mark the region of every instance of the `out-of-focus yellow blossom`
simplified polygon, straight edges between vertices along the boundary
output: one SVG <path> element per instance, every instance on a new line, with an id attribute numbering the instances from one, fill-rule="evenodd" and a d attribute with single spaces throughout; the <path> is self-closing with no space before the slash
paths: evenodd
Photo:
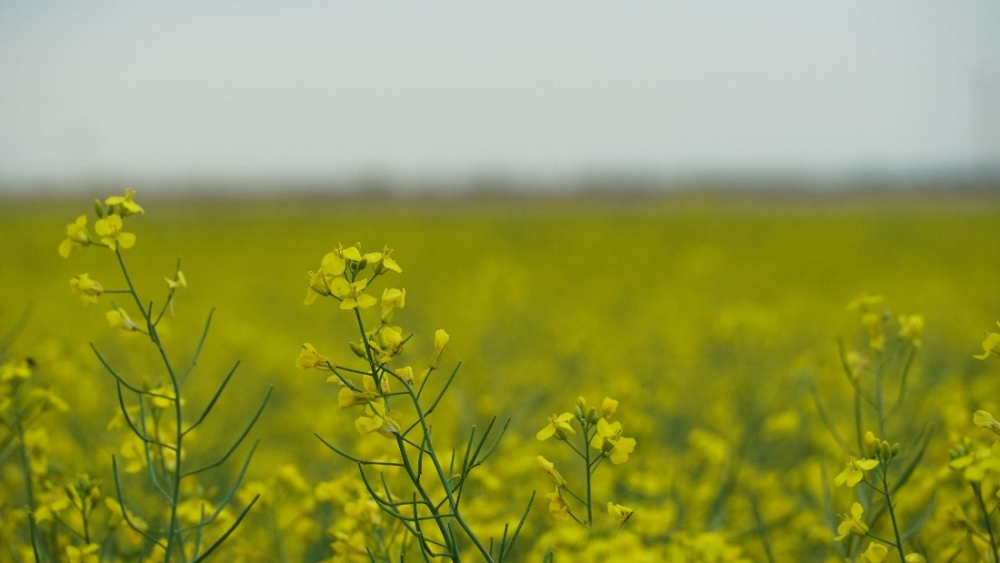
<path id="1" fill-rule="evenodd" d="M 973 415 L 973 421 L 976 426 L 989 430 L 995 434 L 1000 435 L 1000 422 L 995 419 L 992 414 L 984 410 L 976 410 Z"/>
<path id="2" fill-rule="evenodd" d="M 53 521 L 54 517 L 70 507 L 71 501 L 66 487 L 59 487 L 48 490 L 40 491 L 37 495 L 37 505 L 33 513 L 36 522 L 40 523 Z"/>
<path id="3" fill-rule="evenodd" d="M 984 352 L 979 355 L 974 355 L 973 357 L 980 360 L 984 360 L 993 355 L 1000 357 L 1000 333 L 991 332 L 993 333 L 988 333 L 982 344 Z M 1000 321 L 997 322 L 998 326 L 1000 326 Z"/>
<path id="4" fill-rule="evenodd" d="M 87 228 L 87 219 L 86 215 L 80 215 L 74 222 L 67 225 L 66 230 L 67 238 L 62 241 L 59 247 L 59 254 L 64 257 L 68 257 L 71 251 L 75 247 L 80 247 L 88 245 L 92 243 L 92 239 Z"/>
<path id="5" fill-rule="evenodd" d="M 126 312 L 119 308 L 106 312 L 106 318 L 111 329 L 120 328 L 126 331 L 133 331 L 137 329 L 137 325 L 134 323 Z"/>
<path id="6" fill-rule="evenodd" d="M 837 486 L 845 485 L 849 487 L 854 487 L 863 480 L 866 472 L 875 468 L 879 465 L 879 461 L 875 459 L 857 459 L 852 457 L 848 462 L 846 468 L 839 474 L 835 477 L 834 481 Z"/>
<path id="7" fill-rule="evenodd" d="M 570 519 L 569 510 L 569 506 L 562 494 L 561 487 L 557 486 L 554 492 L 546 494 L 546 498 L 550 499 L 549 510 L 551 515 L 556 519 L 562 521 L 567 521 Z"/>
<path id="8" fill-rule="evenodd" d="M 562 487 L 566 485 L 566 481 L 559 472 L 555 469 L 554 464 L 542 456 L 540 455 L 536 457 L 536 461 L 541 468 L 553 479 L 558 487 Z"/>
<path id="9" fill-rule="evenodd" d="M 341 277 L 336 277 L 330 283 L 330 292 L 341 299 L 340 309 L 344 310 L 348 310 L 356 308 L 368 308 L 373 306 L 378 302 L 375 297 L 362 293 L 368 283 L 368 279 L 364 278 L 352 283 Z"/>
<path id="10" fill-rule="evenodd" d="M 125 217 L 135 214 L 144 214 L 143 208 L 134 202 L 135 191 L 131 189 L 126 189 L 123 196 L 113 196 L 109 197 L 105 200 L 105 204 L 109 206 L 115 214 Z"/>
<path id="11" fill-rule="evenodd" d="M 922 554 L 916 553 L 910 553 L 905 556 L 904 561 L 907 563 L 926 563 L 926 558 Z"/>
<path id="12" fill-rule="evenodd" d="M 66 551 L 67 563 L 99 563 L 100 559 L 99 553 L 100 545 L 95 543 L 91 543 L 80 548 L 70 545 L 66 547 Z"/>
<path id="13" fill-rule="evenodd" d="M 99 296 L 103 293 L 104 289 L 100 283 L 91 279 L 87 273 L 75 276 L 69 280 L 70 287 L 75 293 L 79 294 L 84 303 L 91 304 L 97 304 Z"/>
<path id="14" fill-rule="evenodd" d="M 0 381 L 6 382 L 15 381 L 24 381 L 28 379 L 32 376 L 32 372 L 31 363 L 26 359 L 20 359 L 7 362 L 0 368 Z"/>
<path id="15" fill-rule="evenodd" d="M 331 358 L 321 355 L 311 343 L 304 343 L 296 361 L 296 366 L 302 369 L 314 369 L 332 371 L 333 360 Z"/>
<path id="16" fill-rule="evenodd" d="M 975 447 L 966 454 L 951 460 L 949 463 L 949 468 L 963 471 L 963 478 L 971 482 L 980 482 L 986 477 L 987 473 L 995 473 L 1000 472 L 1000 457 L 998 457 L 992 448 L 986 447 Z"/>
<path id="17" fill-rule="evenodd" d="M 553 414 L 548 417 L 549 424 L 536 433 L 536 439 L 542 441 L 554 436 L 559 440 L 566 440 L 567 436 L 575 434 L 575 430 L 570 423 L 575 417 L 572 413 L 566 412 L 558 415 Z"/>
<path id="18" fill-rule="evenodd" d="M 919 337 L 923 331 L 925 322 L 923 316 L 919 314 L 912 314 L 910 315 L 899 315 L 898 322 L 900 327 L 897 336 L 902 339 L 910 342 L 916 347 L 920 347 L 922 342 Z"/>
<path id="19" fill-rule="evenodd" d="M 834 539 L 838 541 L 843 540 L 852 534 L 864 536 L 868 533 L 869 527 L 863 522 L 864 510 L 860 503 L 854 502 L 850 510 L 850 514 L 841 515 L 842 521 L 838 527 L 838 536 Z"/>
<path id="20" fill-rule="evenodd" d="M 871 373 L 869 358 L 855 350 L 850 350 L 845 356 L 845 361 L 853 381 L 856 381 L 863 376 Z"/>
<path id="21" fill-rule="evenodd" d="M 151 401 L 154 407 L 158 409 L 165 409 L 172 408 L 174 404 L 176 395 L 173 389 L 169 386 L 165 384 L 161 384 L 149 390 L 152 393 L 156 395 L 152 397 Z M 180 402 L 182 406 L 186 403 L 185 399 L 182 397 Z"/>
<path id="22" fill-rule="evenodd" d="M 68 412 L 70 409 L 68 403 L 60 397 L 54 393 L 51 389 L 34 387 L 30 391 L 30 397 L 34 400 L 38 401 L 39 405 L 46 409 L 51 408 L 61 412 Z"/>
<path id="23" fill-rule="evenodd" d="M 349 533 L 338 531 L 334 533 L 335 541 L 330 544 L 335 554 L 345 556 L 356 556 L 358 557 L 365 556 L 370 552 L 364 534 L 359 530 Z M 350 561 L 355 560 L 351 557 Z"/>
<path id="24" fill-rule="evenodd" d="M 862 294 L 848 304 L 847 309 L 851 311 L 858 311 L 863 313 L 868 311 L 873 307 L 883 302 L 883 296 L 877 295 Z"/>
<path id="25" fill-rule="evenodd" d="M 122 458 L 125 462 L 123 468 L 126 473 L 133 474 L 141 472 L 146 466 L 146 458 L 143 444 L 138 437 L 133 437 L 122 444 L 120 451 Z"/>
<path id="26" fill-rule="evenodd" d="M 216 508 L 213 505 L 202 499 L 195 498 L 182 501 L 177 506 L 177 515 L 179 519 L 191 525 L 195 525 L 202 521 L 202 519 L 212 514 Z"/>
<path id="27" fill-rule="evenodd" d="M 49 461 L 48 463 L 49 436 L 46 428 L 34 428 L 24 432 L 23 441 L 23 445 L 28 454 L 30 469 L 33 475 L 45 475 L 48 471 Z"/>
<path id="28" fill-rule="evenodd" d="M 634 512 L 631 508 L 611 502 L 607 502 L 607 508 L 608 514 L 613 517 L 616 521 L 619 529 L 623 528 L 626 523 L 632 516 Z"/>
<path id="29" fill-rule="evenodd" d="M 622 428 L 620 423 L 616 421 L 611 423 L 602 418 L 597 422 L 597 433 L 591 441 L 591 446 L 609 455 L 611 462 L 617 465 L 626 462 L 629 454 L 633 452 L 636 445 L 636 439 L 622 437 Z"/>
<path id="30" fill-rule="evenodd" d="M 883 324 L 881 315 L 873 312 L 862 314 L 861 322 L 867 329 L 869 337 L 869 345 L 872 350 L 877 351 L 883 351 L 885 343 L 885 336 L 883 332 Z"/>
<path id="31" fill-rule="evenodd" d="M 391 288 L 386 288 L 383 292 L 381 303 L 382 310 L 381 313 L 381 320 L 386 323 L 391 322 L 393 316 L 396 311 L 405 307 L 405 298 L 406 292 L 405 288 L 401 289 Z"/>
<path id="32" fill-rule="evenodd" d="M 359 417 L 355 422 L 356 428 L 361 435 L 366 435 L 376 432 L 385 437 L 392 438 L 399 433 L 401 429 L 399 424 L 392 417 L 388 415 L 385 405 L 381 402 L 369 402 L 365 408 L 366 416 Z"/>
<path id="33" fill-rule="evenodd" d="M 868 547 L 861 555 L 860 561 L 863 563 L 883 563 L 888 555 L 888 548 L 883 544 L 876 542 L 871 542 Z"/>
<path id="34" fill-rule="evenodd" d="M 136 236 L 132 233 L 125 232 L 123 222 L 121 216 L 112 214 L 95 222 L 94 228 L 97 235 L 101 237 L 101 242 L 108 246 L 113 252 L 119 247 L 126 249 L 132 248 L 135 244 L 136 240 Z"/>
<path id="35" fill-rule="evenodd" d="M 188 284 L 185 276 L 183 271 L 178 270 L 176 274 L 174 279 L 164 278 L 167 284 L 169 289 L 187 288 Z"/>
<path id="36" fill-rule="evenodd" d="M 615 414 L 619 405 L 619 401 L 606 396 L 602 401 L 600 409 L 600 413 L 603 418 L 609 418 Z"/>
<path id="37" fill-rule="evenodd" d="M 381 273 L 387 270 L 391 270 L 401 274 L 403 272 L 397 262 L 390 257 L 392 250 L 385 246 L 382 252 L 365 253 L 363 257 L 366 262 L 373 268 L 376 273 Z"/>

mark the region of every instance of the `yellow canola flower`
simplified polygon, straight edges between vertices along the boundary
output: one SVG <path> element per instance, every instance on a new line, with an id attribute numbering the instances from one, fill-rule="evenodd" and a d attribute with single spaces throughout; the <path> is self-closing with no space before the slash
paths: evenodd
<path id="1" fill-rule="evenodd" d="M 381 320 L 384 322 L 390 322 L 396 310 L 404 309 L 406 292 L 405 288 L 401 289 L 391 288 L 386 288 L 383 292 L 381 303 L 382 310 L 381 313 Z"/>
<path id="2" fill-rule="evenodd" d="M 558 487 L 562 487 L 566 485 L 566 481 L 559 472 L 555 468 L 553 463 L 549 461 L 543 456 L 540 455 L 536 457 L 536 461 L 541 468 L 553 479 Z"/>
<path id="3" fill-rule="evenodd" d="M 360 262 L 362 257 L 359 251 L 356 247 L 349 247 L 345 249 L 340 244 L 335 249 L 325 255 L 321 262 L 321 271 L 328 276 L 340 276 L 345 272 L 348 259 L 355 262 Z"/>
<path id="4" fill-rule="evenodd" d="M 70 545 L 66 547 L 66 559 L 68 563 L 99 563 L 100 557 L 99 553 L 100 545 L 95 543 L 90 543 L 80 548 Z"/>
<path id="5" fill-rule="evenodd" d="M 616 520 L 618 528 L 622 529 L 627 522 L 632 516 L 634 512 L 631 508 L 611 502 L 607 502 L 607 508 L 608 514 Z"/>
<path id="6" fill-rule="evenodd" d="M 863 522 L 864 509 L 858 502 L 854 502 L 850 510 L 850 515 L 841 515 L 842 521 L 838 527 L 838 536 L 834 539 L 838 541 L 843 540 L 852 534 L 864 536 L 868 533 L 869 527 Z"/>
<path id="7" fill-rule="evenodd" d="M 866 472 L 871 470 L 879 465 L 879 461 L 874 459 L 857 459 L 852 457 L 848 462 L 846 468 L 839 474 L 835 477 L 834 481 L 836 486 L 845 485 L 849 487 L 855 487 L 864 477 Z"/>
<path id="8" fill-rule="evenodd" d="M 48 460 L 47 453 L 49 449 L 49 436 L 45 428 L 38 428 L 36 429 L 30 429 L 24 432 L 23 441 L 23 447 L 27 451 L 31 473 L 38 476 L 45 475 L 48 471 Z"/>
<path id="9" fill-rule="evenodd" d="M 84 303 L 89 304 L 97 304 L 99 296 L 103 293 L 104 289 L 101 283 L 91 279 L 87 273 L 76 276 L 68 281 L 72 292 L 79 294 Z"/>
<path id="10" fill-rule="evenodd" d="M 602 418 L 597 422 L 597 432 L 591 441 L 590 445 L 596 449 L 609 456 L 612 463 L 618 465 L 626 462 L 629 454 L 634 451 L 636 444 L 636 439 L 622 437 L 622 428 L 620 422 L 609 423 L 608 421 Z"/>
<path id="11" fill-rule="evenodd" d="M 110 215 L 97 221 L 94 226 L 96 232 L 101 238 L 101 242 L 108 246 L 113 252 L 119 247 L 126 249 L 133 247 L 136 241 L 136 236 L 132 233 L 125 232 L 121 216 L 117 215 Z"/>
<path id="12" fill-rule="evenodd" d="M 31 363 L 24 358 L 19 360 L 12 360 L 4 364 L 0 369 L 0 381 L 6 382 L 15 380 L 24 381 L 30 378 L 32 374 Z"/>
<path id="13" fill-rule="evenodd" d="M 884 348 L 885 340 L 881 315 L 877 313 L 870 312 L 862 315 L 861 319 L 861 323 L 867 328 L 869 336 L 869 345 L 872 350 L 881 352 Z"/>
<path id="14" fill-rule="evenodd" d="M 602 401 L 600 409 L 601 416 L 604 418 L 609 418 L 615 414 L 619 405 L 619 401 L 612 399 L 609 397 L 605 397 Z"/>
<path id="15" fill-rule="evenodd" d="M 925 557 L 921 554 L 913 552 L 915 553 L 910 553 L 905 556 L 904 561 L 907 563 L 926 563 L 927 561 Z"/>
<path id="16" fill-rule="evenodd" d="M 973 421 L 975 425 L 981 428 L 987 429 L 1000 436 L 1000 423 L 994 418 L 992 414 L 984 410 L 976 410 L 973 415 Z"/>
<path id="17" fill-rule="evenodd" d="M 434 348 L 435 354 L 439 355 L 444 349 L 450 341 L 450 336 L 447 332 L 442 329 L 435 330 L 434 339 Z"/>
<path id="18" fill-rule="evenodd" d="M 575 435 L 575 430 L 570 423 L 575 417 L 572 413 L 566 412 L 558 415 L 553 414 L 548 417 L 549 424 L 536 433 L 536 439 L 542 441 L 554 436 L 559 440 L 566 440 L 568 435 Z"/>
<path id="19" fill-rule="evenodd" d="M 137 325 L 133 322 L 126 312 L 119 308 L 106 312 L 106 317 L 111 329 L 120 328 L 126 331 L 133 331 L 137 329 Z"/>
<path id="20" fill-rule="evenodd" d="M 898 322 L 900 326 L 897 336 L 902 339 L 911 342 L 916 347 L 920 347 L 922 342 L 919 337 L 924 328 L 924 317 L 919 314 L 913 314 L 909 315 L 899 315 Z"/>
<path id="21" fill-rule="evenodd" d="M 356 419 L 355 424 L 356 428 L 361 435 L 367 435 L 376 432 L 385 437 L 392 438 L 401 431 L 401 426 L 392 418 L 387 413 L 385 405 L 380 402 L 369 402 L 365 409 L 367 416 L 363 416 Z"/>
<path id="22" fill-rule="evenodd" d="M 321 355 L 311 343 L 304 343 L 296 361 L 296 366 L 302 369 L 315 369 L 332 371 L 333 360 L 331 358 Z"/>
<path id="23" fill-rule="evenodd" d="M 167 283 L 169 289 L 187 288 L 188 286 L 186 278 L 182 271 L 178 270 L 174 279 L 165 278 L 166 283 Z"/>
<path id="24" fill-rule="evenodd" d="M 879 295 L 870 295 L 866 293 L 861 295 L 849 303 L 847 307 L 848 311 L 855 311 L 866 312 L 871 308 L 879 304 L 883 301 L 883 296 Z"/>
<path id="25" fill-rule="evenodd" d="M 885 561 L 888 554 L 888 548 L 883 544 L 876 542 L 871 542 L 865 552 L 862 553 L 860 559 L 861 563 L 882 563 Z"/>
<path id="26" fill-rule="evenodd" d="M 308 283 L 307 295 L 304 301 L 305 306 L 313 303 L 317 298 L 321 296 L 325 297 L 330 295 L 330 290 L 329 283 L 334 277 L 328 276 L 321 270 L 316 272 L 310 271 L 307 276 L 309 284 Z"/>
<path id="27" fill-rule="evenodd" d="M 374 271 L 379 274 L 387 270 L 391 270 L 402 274 L 402 270 L 396 261 L 390 257 L 392 250 L 386 247 L 380 252 L 366 253 L 363 257 L 366 262 L 373 267 Z"/>
<path id="28" fill-rule="evenodd" d="M 127 217 L 134 214 L 144 214 L 144 209 L 134 202 L 135 191 L 127 188 L 124 193 L 124 196 L 113 196 L 106 198 L 105 203 L 112 209 L 114 213 L 123 217 Z"/>
<path id="29" fill-rule="evenodd" d="M 1000 457 L 996 456 L 991 448 L 985 447 L 980 447 L 960 457 L 954 459 L 949 462 L 949 468 L 963 471 L 963 478 L 971 482 L 979 482 L 983 480 L 988 473 L 996 473 L 1000 472 Z"/>
<path id="30" fill-rule="evenodd" d="M 1000 333 L 994 333 L 988 333 L 982 344 L 982 347 L 984 351 L 982 354 L 972 356 L 975 358 L 981 360 L 987 359 L 990 355 L 994 355 L 1000 357 Z M 998 326 L 1000 326 L 1000 321 L 997 322 Z"/>
<path id="31" fill-rule="evenodd" d="M 367 285 L 369 279 L 363 278 L 355 282 L 348 282 L 344 277 L 336 277 L 330 283 L 330 292 L 341 299 L 340 309 L 344 310 L 348 310 L 356 308 L 368 308 L 373 306 L 378 302 L 375 297 L 362 293 Z"/>
<path id="32" fill-rule="evenodd" d="M 67 238 L 62 241 L 59 247 L 59 254 L 64 258 L 68 257 L 71 251 L 75 247 L 80 247 L 88 245 L 92 243 L 92 239 L 86 227 L 87 219 L 86 215 L 80 215 L 74 222 L 67 225 L 66 230 Z"/>
<path id="33" fill-rule="evenodd" d="M 546 494 L 546 498 L 550 499 L 549 509 L 550 513 L 556 520 L 565 521 L 570 520 L 569 511 L 569 506 L 562 494 L 561 488 L 557 486 L 554 492 Z"/>

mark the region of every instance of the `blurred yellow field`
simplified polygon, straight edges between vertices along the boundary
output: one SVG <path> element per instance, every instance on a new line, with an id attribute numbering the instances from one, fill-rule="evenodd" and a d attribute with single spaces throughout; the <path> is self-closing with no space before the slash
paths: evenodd
<path id="1" fill-rule="evenodd" d="M 774 201 L 670 198 L 628 201 L 232 201 L 160 202 L 137 194 L 142 214 L 115 200 L 96 214 L 89 202 L 5 203 L 0 333 L 17 337 L 4 340 L 0 443 L 0 561 L 192 561 L 204 556 L 235 561 L 386 561 L 438 559 L 540 561 L 995 561 L 1000 454 L 987 412 L 1000 414 L 1000 358 L 975 359 L 1000 316 L 996 243 L 1000 211 L 995 201 L 923 200 Z M 151 477 L 169 485 L 177 463 L 166 440 L 138 442 L 127 426 L 176 427 L 171 381 L 137 307 L 150 301 L 163 316 L 155 334 L 177 367 L 190 363 L 209 312 L 215 310 L 201 356 L 181 388 L 184 427 L 195 422 L 236 360 L 241 363 L 208 416 L 185 440 L 180 463 L 192 470 L 212 464 L 242 432 L 270 391 L 270 399 L 247 438 L 220 467 L 190 475 L 176 491 L 157 491 Z M 427 492 L 447 514 L 461 487 L 462 522 L 418 508 L 394 437 L 413 424 L 417 451 L 432 433 L 446 486 L 429 470 Z M 370 498 L 356 464 L 330 450 L 316 435 L 354 457 L 389 464 L 364 466 L 371 483 L 388 490 L 424 522 L 424 543 Z M 474 471 L 459 472 L 473 426 L 478 440 L 494 415 L 511 423 L 493 455 Z M 461 367 L 426 427 L 406 399 L 426 366 L 439 364 L 426 383 L 435 393 L 460 361 Z M 122 392 L 131 418 L 122 418 L 116 383 L 90 345 L 140 393 Z M 142 300 L 131 296 L 110 241 L 114 240 Z M 85 213 L 88 239 L 75 238 L 66 226 Z M 254 456 L 238 491 L 227 497 L 251 448 Z M 593 491 L 570 444 L 591 463 Z M 514 543 L 509 540 L 534 491 L 534 500 Z M 391 288 L 405 289 L 405 306 L 385 298 Z M 123 522 L 120 498 L 131 500 L 132 522 Z M 121 215 L 123 232 L 99 222 Z M 115 455 L 123 496 L 117 493 L 111 455 Z M 213 551 L 205 551 L 232 526 L 234 532 Z M 361 377 L 372 370 L 388 392 Z M 324 358 L 301 356 L 307 342 Z M 358 318 L 374 333 L 361 340 Z"/>

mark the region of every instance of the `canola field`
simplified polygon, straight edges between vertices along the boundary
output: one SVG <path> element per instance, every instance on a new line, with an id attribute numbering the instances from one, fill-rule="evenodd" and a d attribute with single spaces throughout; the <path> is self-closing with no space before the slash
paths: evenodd
<path id="1" fill-rule="evenodd" d="M 0 240 L 0 561 L 386 561 L 728 562 L 735 561 L 998 561 L 1000 485 L 1000 348 L 999 203 L 994 199 L 885 197 L 779 202 L 751 197 L 525 201 L 162 200 L 141 191 L 2 205 L 7 235 Z"/>

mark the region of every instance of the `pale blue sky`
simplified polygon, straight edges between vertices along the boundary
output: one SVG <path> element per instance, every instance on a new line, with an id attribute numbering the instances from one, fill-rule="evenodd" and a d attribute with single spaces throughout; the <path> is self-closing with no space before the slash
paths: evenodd
<path id="1" fill-rule="evenodd" d="M 864 168 L 967 167 L 1000 156 L 1000 2 L 867 2 L 650 2 L 552 1 L 367 3 L 331 2 L 59 2 L 4 0 L 0 9 L 0 180 L 116 178 L 125 179 L 218 177 L 349 176 L 378 170 L 397 175 L 464 174 L 485 171 L 550 174 L 613 170 L 664 172 L 772 170 L 836 173 Z"/>

